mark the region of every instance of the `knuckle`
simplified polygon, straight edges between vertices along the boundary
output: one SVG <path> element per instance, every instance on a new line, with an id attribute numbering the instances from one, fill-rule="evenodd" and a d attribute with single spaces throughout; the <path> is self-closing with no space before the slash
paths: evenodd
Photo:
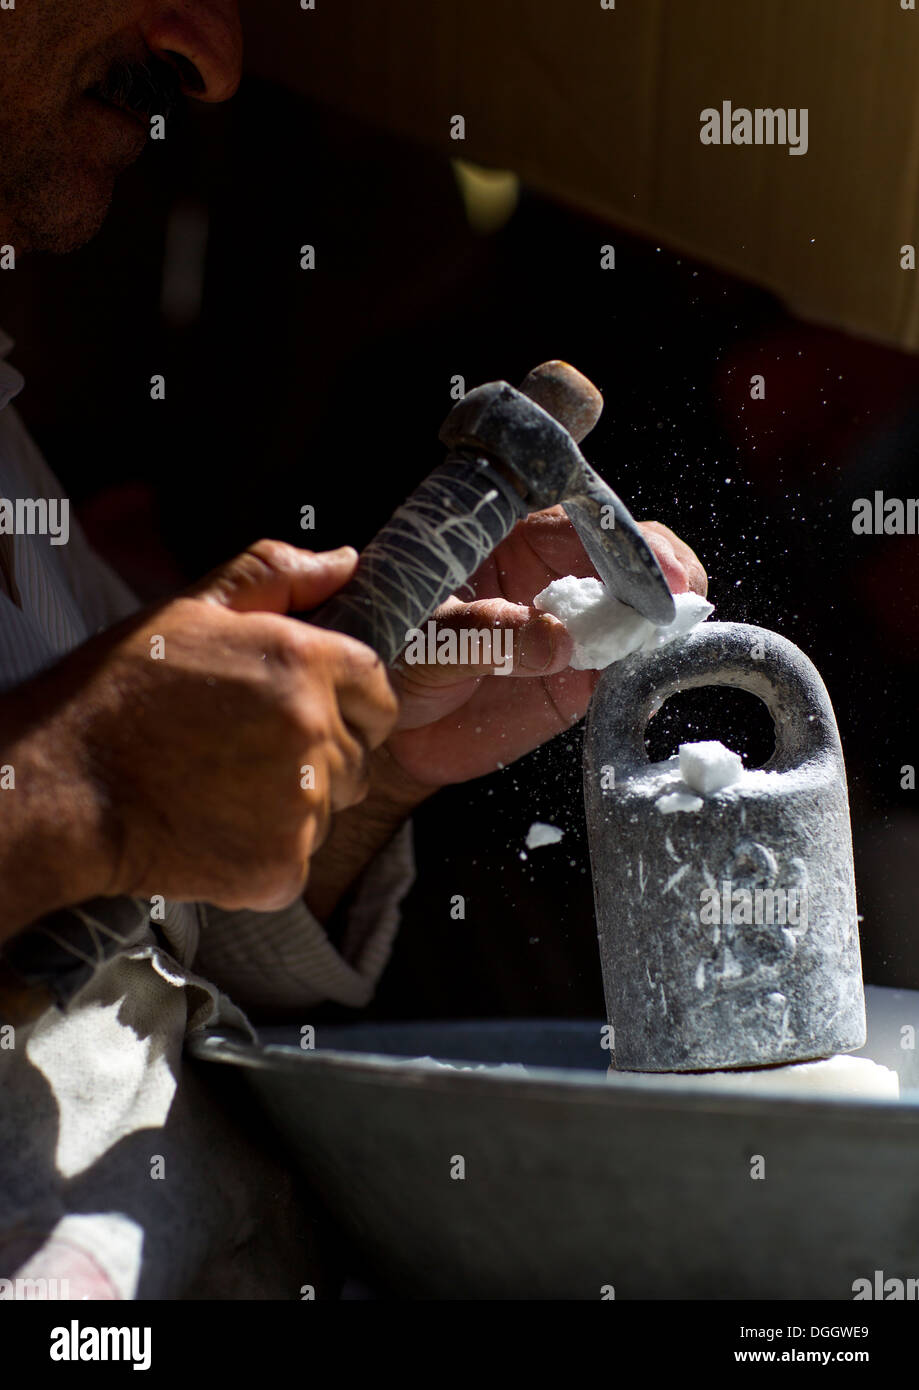
<path id="1" fill-rule="evenodd" d="M 285 756 L 290 755 L 314 766 L 324 760 L 329 734 L 326 722 L 320 712 L 311 707 L 304 707 L 301 702 L 281 701 L 278 710 L 280 735 Z"/>
<path id="2" fill-rule="evenodd" d="M 381 658 L 371 647 L 356 639 L 343 634 L 335 634 L 337 651 L 342 671 L 357 680 L 375 678 L 375 673 L 385 671 Z"/>
<path id="3" fill-rule="evenodd" d="M 272 640 L 272 654 L 285 665 L 300 668 L 304 667 L 311 656 L 315 657 L 312 645 L 298 623 L 280 617 L 268 630 Z"/>
<path id="4" fill-rule="evenodd" d="M 284 542 L 269 538 L 262 538 L 244 551 L 243 559 L 248 557 L 258 565 L 275 572 L 290 568 L 294 557 L 298 554 L 294 547 Z"/>
<path id="5" fill-rule="evenodd" d="M 368 648 L 363 648 L 358 644 L 358 654 L 354 657 L 349 673 L 355 682 L 383 715 L 391 715 L 394 720 L 398 711 L 398 699 L 387 668 L 379 656 Z"/>
<path id="6" fill-rule="evenodd" d="M 344 780 L 352 778 L 357 770 L 362 766 L 364 755 L 362 746 L 349 730 L 342 728 L 337 731 L 337 735 L 330 738 L 326 753 L 326 763 L 329 779 L 333 786 L 339 787 Z"/>

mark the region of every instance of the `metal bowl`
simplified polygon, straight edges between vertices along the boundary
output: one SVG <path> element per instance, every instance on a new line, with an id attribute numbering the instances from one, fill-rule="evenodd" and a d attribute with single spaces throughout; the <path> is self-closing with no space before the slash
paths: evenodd
<path id="1" fill-rule="evenodd" d="M 728 1094 L 695 1077 L 608 1074 L 600 1023 L 541 1021 L 380 1024 L 317 1028 L 317 1050 L 301 1050 L 299 1029 L 265 1030 L 260 1046 L 226 1034 L 201 1034 L 191 1046 L 198 1058 L 237 1068 L 284 1136 L 299 1167 L 364 1255 L 382 1288 L 402 1297 L 469 1298 L 853 1299 L 853 1282 L 861 1278 L 919 1278 L 919 1064 L 905 1028 L 919 1032 L 919 992 L 868 989 L 869 1034 L 863 1054 L 899 1072 L 900 1101 Z M 486 1065 L 483 1070 L 458 1070 L 415 1060 L 425 1056 Z"/>

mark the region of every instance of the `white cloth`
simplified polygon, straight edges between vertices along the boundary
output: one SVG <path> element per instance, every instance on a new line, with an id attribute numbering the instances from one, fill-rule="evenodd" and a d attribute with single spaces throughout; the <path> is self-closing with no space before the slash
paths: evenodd
<path id="1" fill-rule="evenodd" d="M 265 1158 L 233 1132 L 201 1086 L 187 1078 L 181 1052 L 185 1033 L 218 1021 L 249 1029 L 243 1009 L 256 1006 L 308 1009 L 324 999 L 358 1007 L 366 1004 L 386 963 L 398 924 L 398 905 L 414 874 L 408 824 L 364 873 L 354 892 L 340 951 L 301 901 L 277 913 L 223 912 L 204 904 L 169 903 L 161 929 L 172 950 L 164 951 L 138 902 L 138 928 L 127 947 L 101 965 L 64 1014 L 51 1010 L 0 1056 L 0 1276 L 65 1268 L 78 1285 L 88 1261 L 109 1293 L 90 1296 L 175 1297 L 195 1281 L 203 1264 L 259 1235 L 252 1192 L 265 1188 Z M 137 607 L 135 597 L 93 551 L 72 516 L 68 544 L 52 545 L 49 535 L 0 536 L 0 639 L 0 689 L 16 686 Z M 22 376 L 4 359 L 13 344 L 0 333 L 0 496 L 8 499 L 61 497 L 61 490 L 9 401 L 23 386 Z M 215 1135 L 237 1148 L 218 1174 L 201 1162 Z M 150 1177 L 156 1156 L 165 1157 L 165 1178 Z M 243 1284 L 240 1296 L 267 1296 Z M 291 1224 L 276 1212 L 275 1232 Z"/>

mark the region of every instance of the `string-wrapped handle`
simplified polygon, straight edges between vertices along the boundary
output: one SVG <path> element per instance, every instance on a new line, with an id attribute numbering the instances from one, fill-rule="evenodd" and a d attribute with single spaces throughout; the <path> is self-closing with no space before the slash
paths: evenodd
<path id="1" fill-rule="evenodd" d="M 423 481 L 361 554 L 358 570 L 350 583 L 312 614 L 305 615 L 310 623 L 351 635 L 372 647 L 388 665 L 392 663 L 409 641 L 409 630 L 420 626 L 446 597 L 460 588 L 529 509 L 516 491 L 486 460 L 452 455 Z"/>
<path id="2" fill-rule="evenodd" d="M 597 388 L 570 364 L 550 360 L 530 372 L 518 392 L 499 382 L 474 389 L 453 409 L 440 435 L 452 448 L 445 462 L 425 479 L 361 554 L 357 571 L 349 584 L 313 613 L 299 615 L 311 623 L 359 638 L 391 665 L 410 639 L 410 631 L 425 622 L 443 600 L 459 589 L 519 521 L 532 510 L 564 499 L 573 475 L 580 478 L 586 466 L 575 445 L 595 425 L 604 404 Z M 486 416 L 492 422 L 486 443 L 479 437 Z"/>

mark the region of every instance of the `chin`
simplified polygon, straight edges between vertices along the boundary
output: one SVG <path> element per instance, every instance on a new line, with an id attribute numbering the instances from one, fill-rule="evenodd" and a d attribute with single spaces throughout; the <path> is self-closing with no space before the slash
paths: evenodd
<path id="1" fill-rule="evenodd" d="M 23 240 L 30 250 L 58 254 L 64 254 L 78 249 L 94 237 L 103 225 L 111 203 L 114 182 L 113 178 L 96 177 L 70 182 L 70 186 L 53 194 L 48 191 L 40 201 L 41 206 L 31 209 L 28 216 L 23 218 L 25 233 Z"/>

